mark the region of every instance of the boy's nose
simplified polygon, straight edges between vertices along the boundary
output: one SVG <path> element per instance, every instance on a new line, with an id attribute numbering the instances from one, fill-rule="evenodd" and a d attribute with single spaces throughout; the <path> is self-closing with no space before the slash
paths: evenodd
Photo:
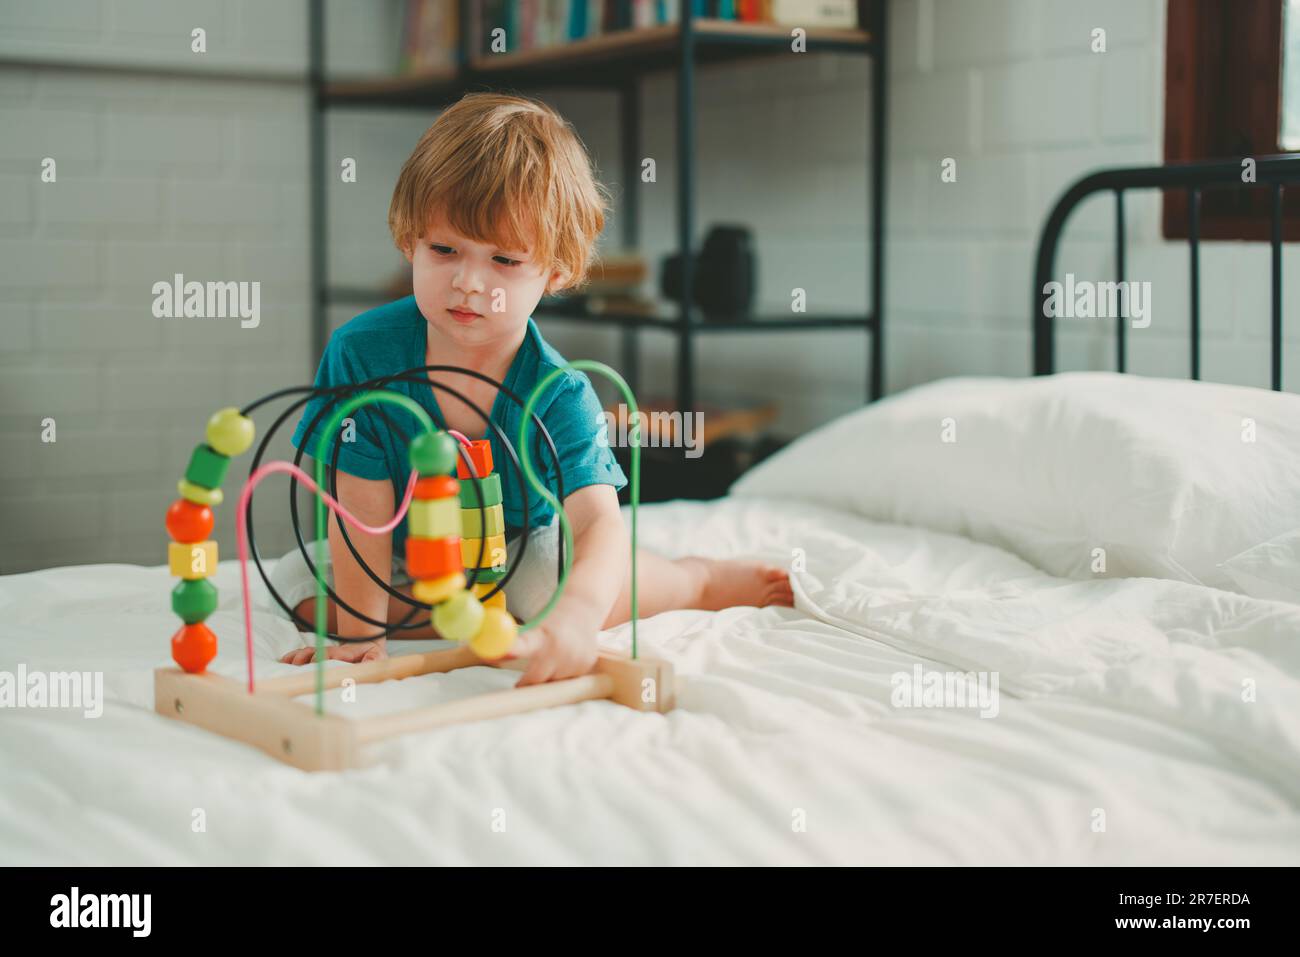
<path id="1" fill-rule="evenodd" d="M 484 286 L 479 270 L 466 268 L 458 271 L 453 278 L 453 287 L 466 294 L 482 293 Z"/>

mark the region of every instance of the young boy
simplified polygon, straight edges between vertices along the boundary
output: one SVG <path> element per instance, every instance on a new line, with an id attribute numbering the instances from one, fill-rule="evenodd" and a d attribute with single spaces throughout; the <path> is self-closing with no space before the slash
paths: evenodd
<path id="1" fill-rule="evenodd" d="M 316 386 L 359 382 L 425 365 L 454 365 L 480 371 L 525 399 L 538 381 L 567 362 L 543 339 L 530 314 L 542 296 L 581 286 L 605 219 L 607 193 L 594 179 L 586 151 L 567 121 L 541 102 L 509 95 L 475 92 L 446 110 L 424 134 L 399 175 L 388 215 L 393 239 L 412 266 L 414 295 L 361 314 L 333 333 L 318 371 Z M 512 654 L 531 659 L 520 686 L 587 673 L 597 660 L 597 632 L 630 620 L 630 543 L 616 496 L 627 480 L 600 434 L 600 406 L 587 376 L 571 371 L 551 384 L 535 409 L 556 443 L 575 549 L 564 594 L 541 626 L 521 634 Z M 510 613 L 526 621 L 546 604 L 555 588 L 558 526 L 552 509 L 529 487 L 529 528 L 524 530 L 517 478 L 497 437 L 468 405 L 423 381 L 388 385 L 420 402 L 436 424 L 491 441 L 495 468 L 501 475 L 508 553 L 512 558 L 528 533 L 526 556 L 505 590 Z M 788 574 L 764 563 L 686 558 L 671 560 L 639 549 L 638 611 L 641 618 L 680 608 L 718 609 L 735 605 L 793 604 Z M 369 405 L 356 410 L 351 434 L 338 440 L 338 499 L 363 522 L 376 526 L 391 520 L 410 475 L 407 438 L 416 434 L 414 415 L 387 403 L 379 414 Z M 413 608 L 387 594 L 358 564 L 332 517 L 327 524 L 333 587 L 342 600 L 373 621 L 400 622 Z M 487 412 L 514 443 L 522 409 L 489 385 L 464 374 L 430 373 L 428 378 L 456 390 Z M 349 530 L 353 545 L 373 571 L 394 586 L 403 566 L 404 522 L 390 535 L 372 536 Z M 279 562 L 272 581 L 306 622 L 314 617 L 315 582 L 296 549 Z M 382 629 L 329 602 L 330 630 L 349 637 L 377 635 Z M 330 646 L 327 657 L 359 662 L 387 657 L 386 640 Z M 307 433 L 324 400 L 309 403 L 292 441 L 314 452 L 320 432 Z M 545 451 L 533 463 L 552 489 L 556 487 L 553 464 Z M 290 652 L 281 660 L 302 665 L 312 660 L 313 648 Z M 421 630 L 397 632 L 404 637 L 437 637 L 427 622 Z"/>

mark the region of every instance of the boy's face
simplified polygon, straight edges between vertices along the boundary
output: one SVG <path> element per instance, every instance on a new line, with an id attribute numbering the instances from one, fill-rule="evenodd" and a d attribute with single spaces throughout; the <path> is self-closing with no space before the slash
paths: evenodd
<path id="1" fill-rule="evenodd" d="M 462 346 L 485 345 L 498 340 L 514 341 L 549 285 L 557 289 L 565 277 L 561 272 L 547 272 L 531 258 L 530 249 L 506 249 L 472 241 L 452 231 L 441 217 L 436 215 L 429 228 L 405 254 L 412 266 L 414 295 L 421 313 L 443 336 Z M 454 312 L 459 307 L 469 312 Z"/>

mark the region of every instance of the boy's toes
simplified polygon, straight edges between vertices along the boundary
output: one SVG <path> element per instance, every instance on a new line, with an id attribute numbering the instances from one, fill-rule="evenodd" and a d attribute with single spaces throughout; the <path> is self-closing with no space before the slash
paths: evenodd
<path id="1" fill-rule="evenodd" d="M 793 595 L 788 571 L 782 568 L 774 566 L 768 566 L 763 569 L 764 591 L 764 605 L 777 605 L 789 607 L 793 607 Z"/>

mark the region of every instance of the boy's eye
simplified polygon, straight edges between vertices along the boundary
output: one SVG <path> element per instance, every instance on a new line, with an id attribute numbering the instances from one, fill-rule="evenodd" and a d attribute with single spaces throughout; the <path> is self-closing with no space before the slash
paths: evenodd
<path id="1" fill-rule="evenodd" d="M 439 257 L 446 257 L 452 255 L 456 251 L 451 247 L 438 244 L 431 244 L 430 247 Z M 518 260 L 514 260 L 504 256 L 497 256 L 493 259 L 506 267 L 515 267 L 521 265 L 522 261 Z"/>

